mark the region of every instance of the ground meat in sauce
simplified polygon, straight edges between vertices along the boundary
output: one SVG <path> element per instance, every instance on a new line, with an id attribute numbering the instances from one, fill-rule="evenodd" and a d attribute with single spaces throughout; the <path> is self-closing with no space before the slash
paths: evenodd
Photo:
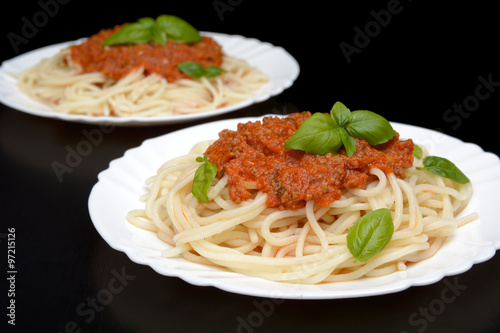
<path id="1" fill-rule="evenodd" d="M 157 74 L 166 78 L 168 82 L 174 82 L 180 78 L 190 78 L 177 68 L 178 64 L 185 61 L 194 61 L 204 66 L 213 65 L 218 66 L 222 65 L 223 54 L 221 46 L 212 38 L 204 36 L 202 40 L 191 44 L 182 44 L 169 41 L 163 46 L 153 43 L 147 43 L 128 45 L 101 46 L 103 41 L 125 25 L 120 25 L 110 29 L 104 29 L 92 36 L 86 41 L 78 45 L 71 47 L 71 59 L 81 67 L 83 73 L 101 72 L 114 80 L 119 80 L 134 70 L 143 68 L 145 75 Z"/>
<path id="2" fill-rule="evenodd" d="M 207 149 L 206 154 L 209 160 L 217 165 L 219 172 L 217 177 L 228 176 L 229 194 L 232 201 L 239 203 L 250 198 L 255 189 L 267 193 L 267 206 L 282 209 L 294 209 L 304 207 L 307 200 L 314 200 L 317 205 L 325 207 L 341 197 L 343 188 L 361 188 L 370 177 L 369 170 L 375 167 L 381 169 L 385 174 L 394 173 L 398 178 L 405 179 L 404 169 L 413 166 L 413 140 L 399 140 L 399 134 L 384 144 L 373 147 L 366 141 L 356 139 L 357 152 L 349 158 L 342 148 L 338 155 L 328 154 L 324 155 L 310 154 L 300 151 L 284 149 L 284 143 L 297 129 L 304 120 L 310 117 L 311 113 L 306 111 L 283 118 L 275 117 L 266 117 L 261 121 L 238 124 L 237 131 L 225 130 L 219 133 L 219 139 Z"/>

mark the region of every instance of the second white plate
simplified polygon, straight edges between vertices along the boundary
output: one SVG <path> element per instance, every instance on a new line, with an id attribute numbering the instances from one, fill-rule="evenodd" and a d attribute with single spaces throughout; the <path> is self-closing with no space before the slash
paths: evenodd
<path id="1" fill-rule="evenodd" d="M 16 80 L 10 73 L 19 73 L 37 63 L 43 58 L 49 57 L 57 53 L 61 49 L 80 42 L 76 41 L 62 43 L 49 46 L 32 51 L 3 62 L 0 68 L 0 102 L 14 109 L 37 116 L 58 119 L 66 121 L 95 124 L 112 124 L 116 126 L 139 126 L 160 125 L 187 122 L 228 113 L 268 99 L 279 94 L 291 86 L 300 73 L 300 68 L 296 60 L 285 50 L 281 47 L 275 46 L 269 43 L 237 35 L 231 35 L 209 32 L 201 33 L 214 38 L 222 47 L 225 53 L 247 61 L 251 65 L 256 67 L 269 76 L 270 82 L 257 91 L 251 99 L 229 106 L 210 111 L 187 115 L 179 115 L 155 117 L 93 117 L 82 115 L 69 115 L 55 112 L 45 105 L 28 97 L 19 91 Z"/>

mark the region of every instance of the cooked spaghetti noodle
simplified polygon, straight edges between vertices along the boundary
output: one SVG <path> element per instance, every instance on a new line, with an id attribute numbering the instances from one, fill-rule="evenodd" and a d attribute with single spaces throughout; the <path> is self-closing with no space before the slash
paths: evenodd
<path id="1" fill-rule="evenodd" d="M 203 77 L 194 79 L 185 76 L 180 79 L 173 80 L 154 72 L 145 72 L 144 68 L 137 68 L 118 78 L 107 75 L 105 71 L 86 72 L 73 57 L 70 47 L 49 58 L 43 59 L 36 65 L 26 70 L 18 76 L 18 86 L 21 91 L 32 98 L 50 106 L 56 112 L 67 114 L 77 114 L 91 116 L 105 116 L 128 117 L 132 116 L 153 117 L 204 112 L 235 104 L 250 98 L 269 81 L 268 76 L 245 61 L 223 53 L 221 67 L 226 72 L 219 76 L 211 78 Z"/>
<path id="2" fill-rule="evenodd" d="M 138 227 L 155 232 L 161 240 L 173 246 L 162 253 L 165 258 L 181 256 L 190 261 L 220 267 L 246 275 L 282 282 L 309 284 L 354 280 L 363 277 L 381 276 L 406 269 L 409 263 L 421 261 L 434 255 L 448 236 L 452 235 L 458 227 L 475 219 L 475 214 L 456 220 L 456 215 L 466 206 L 472 195 L 472 187 L 470 183 L 463 185 L 416 168 L 422 161 L 415 159 L 413 166 L 405 170 L 405 180 L 392 173 L 387 174 L 378 168 L 372 168 L 367 182 L 360 188 L 347 188 L 342 190 L 342 196 L 325 207 L 316 205 L 314 200 L 307 200 L 303 207 L 295 209 L 282 209 L 266 205 L 267 194 L 261 191 L 254 191 L 252 197 L 237 204 L 229 196 L 228 174 L 216 179 L 208 192 L 209 204 L 202 204 L 191 192 L 195 170 L 201 165 L 196 160 L 214 142 L 202 142 L 194 147 L 187 155 L 170 160 L 160 167 L 156 175 L 147 180 L 149 191 L 144 196 L 145 208 L 128 212 L 127 220 Z M 391 211 L 394 227 L 394 233 L 390 242 L 381 252 L 365 262 L 356 261 L 346 245 L 346 236 L 349 229 L 362 215 L 380 208 L 387 208 Z"/>

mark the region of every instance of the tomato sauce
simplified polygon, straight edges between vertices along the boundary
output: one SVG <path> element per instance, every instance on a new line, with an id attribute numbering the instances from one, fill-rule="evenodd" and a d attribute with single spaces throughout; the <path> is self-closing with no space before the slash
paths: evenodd
<path id="1" fill-rule="evenodd" d="M 203 36 L 201 41 L 189 44 L 184 44 L 168 41 L 164 46 L 153 43 L 148 43 L 125 45 L 102 46 L 101 43 L 125 25 L 120 25 L 110 29 L 104 29 L 92 36 L 86 41 L 78 45 L 71 47 L 71 59 L 81 67 L 83 73 L 100 72 L 115 80 L 121 79 L 132 71 L 142 68 L 145 75 L 157 74 L 166 78 L 168 82 L 174 82 L 182 78 L 190 78 L 177 68 L 178 64 L 185 61 L 194 61 L 205 67 L 209 65 L 221 66 L 223 55 L 222 48 L 216 41 L 209 37 Z"/>
<path id="2" fill-rule="evenodd" d="M 413 166 L 413 140 L 399 140 L 399 134 L 384 144 L 373 147 L 365 140 L 355 139 L 357 150 L 351 157 L 347 156 L 343 147 L 337 155 L 329 153 L 325 155 L 310 154 L 301 151 L 284 149 L 285 142 L 297 129 L 303 121 L 311 116 L 311 112 L 307 112 L 296 113 L 285 118 L 273 117 L 266 117 L 262 121 L 242 123 L 238 124 L 236 131 L 224 130 L 219 133 L 219 138 L 206 151 L 207 159 L 218 166 L 218 177 L 228 176 L 229 191 L 230 199 L 236 203 L 249 199 L 256 190 L 267 193 L 267 206 L 282 209 L 294 209 L 304 207 L 307 200 L 314 200 L 317 205 L 324 207 L 341 198 L 342 190 L 348 188 L 361 188 L 370 179 L 369 170 L 377 167 L 387 174 L 392 173 L 403 180 L 405 176 L 404 169 Z"/>

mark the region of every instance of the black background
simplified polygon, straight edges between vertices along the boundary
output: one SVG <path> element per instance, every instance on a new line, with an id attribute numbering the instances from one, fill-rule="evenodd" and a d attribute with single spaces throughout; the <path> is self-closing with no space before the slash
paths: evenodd
<path id="1" fill-rule="evenodd" d="M 59 182 L 50 164 L 55 161 L 64 161 L 68 147 L 75 147 L 94 126 L 35 117 L 0 105 L 1 244 L 2 254 L 1 324 L 7 326 L 7 238 L 8 228 L 15 228 L 17 273 L 15 286 L 16 328 L 19 332 L 268 332 L 306 331 L 325 332 L 496 332 L 500 331 L 500 258 L 496 256 L 460 275 L 448 277 L 427 286 L 414 287 L 395 294 L 353 299 L 306 301 L 289 300 L 279 301 L 233 294 L 210 287 L 193 286 L 179 279 L 159 275 L 147 266 L 135 264 L 122 253 L 111 249 L 98 234 L 89 218 L 87 200 L 99 172 L 107 168 L 109 162 L 146 139 L 201 122 L 139 128 L 114 128 L 75 169 Z M 144 0 L 131 3 L 120 1 L 18 1 L 2 11 L 2 61 L 43 46 L 88 36 L 102 29 L 143 17 L 170 14 L 184 18 L 200 30 L 243 35 L 284 47 L 300 64 L 301 72 L 294 85 L 270 100 L 214 119 L 299 111 L 328 112 L 335 101 L 340 100 L 352 110 L 367 109 L 381 114 L 390 120 L 442 131 L 463 141 L 477 143 L 486 151 L 500 154 L 497 136 L 500 81 L 497 8 L 490 2 L 456 2 L 446 5 L 428 1 L 322 2 L 316 1 L 282 2 L 240 0 L 161 2 Z M 90 311 L 89 302 L 107 288 L 115 275 L 124 272 L 129 279 L 105 306 L 98 304 Z M 461 286 L 452 301 L 443 303 L 444 292 L 452 284 Z M 483 86 L 479 91 L 489 95 L 480 100 L 475 98 L 482 80 L 491 81 L 489 91 Z M 347 57 L 340 46 L 358 48 Z M 363 40 L 358 31 L 368 33 Z M 463 113 L 454 112 L 462 104 Z M 385 19 L 383 24 L 377 22 L 376 17 Z"/>

